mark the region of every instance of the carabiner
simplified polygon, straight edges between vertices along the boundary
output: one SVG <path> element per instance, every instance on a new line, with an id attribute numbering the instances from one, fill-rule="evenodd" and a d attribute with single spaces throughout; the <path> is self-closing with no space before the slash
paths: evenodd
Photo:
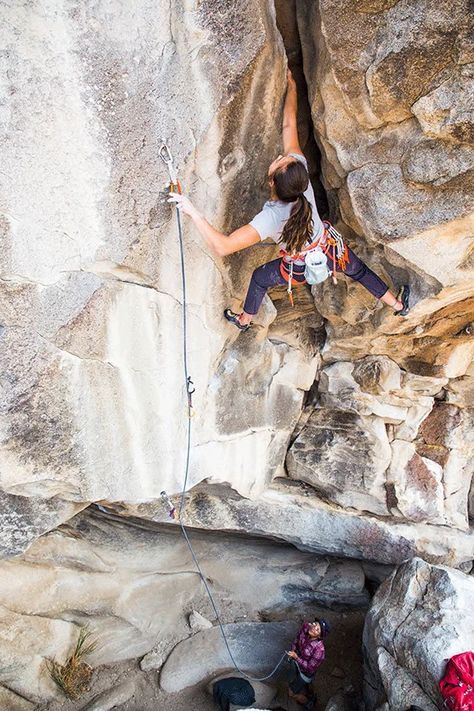
<path id="1" fill-rule="evenodd" d="M 160 147 L 159 151 L 159 155 L 165 164 L 172 164 L 173 161 L 172 156 L 169 149 L 167 145 L 163 142 Z"/>

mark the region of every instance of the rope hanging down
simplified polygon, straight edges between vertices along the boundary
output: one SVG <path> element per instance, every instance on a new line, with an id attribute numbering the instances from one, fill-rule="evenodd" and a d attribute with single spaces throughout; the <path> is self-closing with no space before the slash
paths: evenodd
<path id="1" fill-rule="evenodd" d="M 186 280 L 182 224 L 180 212 L 176 209 L 177 226 L 180 256 L 182 295 L 182 330 L 183 336 L 182 345 L 184 380 L 187 396 L 187 419 L 185 469 L 183 484 L 178 511 L 178 522 L 196 568 L 206 591 L 217 621 L 229 656 L 236 671 L 250 681 L 264 681 L 271 678 L 286 658 L 286 651 L 268 676 L 258 677 L 251 677 L 239 667 L 233 655 L 215 602 L 209 586 L 193 548 L 183 521 L 190 462 L 192 415 L 192 395 L 195 390 L 188 369 L 187 324 L 187 309 Z M 182 193 L 181 186 L 176 174 L 171 153 L 164 141 L 159 150 L 160 157 L 166 165 L 169 173 L 171 191 Z M 163 502 L 169 501 L 166 492 L 161 492 Z M 172 507 L 173 516 L 170 517 L 175 518 L 175 512 Z"/>

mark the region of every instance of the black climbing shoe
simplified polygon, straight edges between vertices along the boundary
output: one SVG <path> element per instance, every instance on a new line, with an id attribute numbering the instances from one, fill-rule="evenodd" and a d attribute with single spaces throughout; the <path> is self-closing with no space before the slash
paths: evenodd
<path id="1" fill-rule="evenodd" d="M 241 331 L 246 331 L 250 329 L 250 324 L 246 325 L 241 325 L 239 318 L 239 314 L 235 313 L 228 308 L 224 309 L 224 316 L 227 320 L 233 324 Z"/>
<path id="2" fill-rule="evenodd" d="M 400 316 L 406 316 L 409 312 L 410 308 L 409 305 L 410 289 L 409 285 L 404 285 L 401 289 L 399 294 L 398 299 L 402 303 L 403 307 L 401 310 L 396 311 L 396 314 Z"/>

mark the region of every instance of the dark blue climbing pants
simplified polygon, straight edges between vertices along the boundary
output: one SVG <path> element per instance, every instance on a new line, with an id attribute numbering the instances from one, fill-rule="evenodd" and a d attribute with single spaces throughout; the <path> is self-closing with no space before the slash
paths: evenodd
<path id="1" fill-rule="evenodd" d="M 264 297 L 269 288 L 287 283 L 280 271 L 281 257 L 261 266 L 253 272 L 243 309 L 247 313 L 253 315 L 257 313 Z M 361 284 L 375 297 L 379 299 L 387 292 L 388 286 L 347 246 L 348 256 L 348 262 L 343 273 Z M 304 283 L 304 265 L 294 265 L 294 282 Z M 328 261 L 328 266 L 332 269 L 332 260 L 331 257 Z M 336 262 L 336 271 L 341 273 L 341 269 Z"/>

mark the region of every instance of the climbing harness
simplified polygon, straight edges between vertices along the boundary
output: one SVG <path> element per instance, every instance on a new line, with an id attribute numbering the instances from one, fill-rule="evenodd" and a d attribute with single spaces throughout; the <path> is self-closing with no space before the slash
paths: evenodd
<path id="1" fill-rule="evenodd" d="M 307 283 L 311 285 L 324 282 L 331 272 L 327 266 L 328 257 L 332 262 L 332 282 L 337 285 L 336 270 L 336 263 L 343 272 L 348 264 L 348 252 L 341 234 L 328 222 L 324 220 L 324 235 L 297 254 L 291 254 L 282 248 L 279 253 L 282 258 L 280 265 L 280 273 L 287 283 L 287 292 L 292 308 L 294 304 L 292 287 Z M 296 261 L 305 261 L 304 277 L 302 280 L 294 279 L 294 265 Z"/>
<path id="2" fill-rule="evenodd" d="M 178 239 L 180 255 L 182 298 L 182 324 L 183 342 L 182 347 L 184 383 L 187 395 L 187 421 L 184 478 L 177 514 L 177 520 L 197 571 L 206 591 L 221 632 L 224 643 L 235 670 L 250 681 L 265 681 L 272 677 L 286 658 L 286 651 L 271 672 L 265 677 L 251 677 L 239 667 L 232 653 L 218 610 L 208 583 L 205 577 L 190 540 L 183 520 L 189 472 L 192 428 L 192 394 L 196 391 L 188 370 L 187 321 L 187 309 L 186 278 L 184 254 L 184 244 L 180 210 L 176 209 Z M 164 140 L 159 148 L 159 156 L 166 165 L 169 173 L 170 183 L 170 191 L 182 193 L 181 185 L 175 170 L 172 155 Z M 166 492 L 162 491 L 160 496 L 163 503 L 168 510 L 171 518 L 176 518 L 176 510 Z"/>

